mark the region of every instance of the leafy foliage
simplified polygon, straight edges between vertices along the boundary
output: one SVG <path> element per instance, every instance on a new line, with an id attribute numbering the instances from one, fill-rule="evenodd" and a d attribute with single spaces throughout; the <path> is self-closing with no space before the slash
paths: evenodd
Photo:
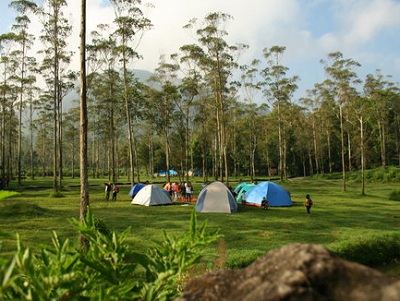
<path id="1" fill-rule="evenodd" d="M 376 236 L 366 237 L 344 243 L 336 247 L 333 251 L 335 253 L 342 258 L 370 266 L 384 263 L 388 263 L 397 259 L 400 257 L 400 241 L 398 235 L 385 235 L 383 236 Z"/>
<path id="2" fill-rule="evenodd" d="M 53 231 L 52 246 L 43 246 L 38 254 L 34 254 L 29 248 L 24 247 L 18 235 L 18 247 L 12 259 L 8 260 L 0 258 L 0 278 L 1 282 L 0 295 L 0 300 L 171 300 L 179 295 L 179 287 L 186 273 L 202 259 L 202 247 L 216 240 L 220 235 L 216 232 L 206 234 L 206 223 L 197 228 L 196 212 L 192 213 L 189 232 L 179 237 L 173 237 L 164 232 L 164 241 L 146 254 L 135 253 L 125 241 L 127 236 L 130 232 L 130 227 L 121 233 L 110 232 L 103 222 L 94 218 L 89 208 L 87 216 L 82 223 L 74 219 L 70 220 L 76 229 L 89 241 L 90 247 L 84 251 L 80 251 L 73 248 L 69 240 L 61 240 L 57 233 Z"/>
<path id="3" fill-rule="evenodd" d="M 390 193 L 389 198 L 389 200 L 400 201 L 400 190 L 394 190 Z"/>

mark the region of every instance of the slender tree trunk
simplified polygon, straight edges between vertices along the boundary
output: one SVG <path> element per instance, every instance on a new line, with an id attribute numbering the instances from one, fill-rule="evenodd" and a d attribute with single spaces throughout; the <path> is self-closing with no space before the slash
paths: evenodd
<path id="1" fill-rule="evenodd" d="M 59 88 L 58 104 L 58 114 L 59 118 L 58 123 L 58 140 L 59 138 L 58 145 L 59 161 L 58 165 L 59 165 L 58 169 L 59 175 L 58 179 L 59 183 L 58 185 L 61 189 L 62 185 L 63 173 L 63 118 L 61 92 L 61 88 Z"/>
<path id="2" fill-rule="evenodd" d="M 281 119 L 280 112 L 280 103 L 278 99 L 278 139 L 279 157 L 279 171 L 280 181 L 283 181 L 284 177 L 284 172 L 283 153 L 283 144 Z"/>
<path id="3" fill-rule="evenodd" d="M 386 160 L 386 135 L 385 133 L 386 131 L 384 123 L 380 122 L 378 122 L 379 134 L 380 141 L 381 159 L 381 164 L 384 168 L 387 165 Z"/>
<path id="4" fill-rule="evenodd" d="M 6 97 L 5 95 L 6 93 L 4 88 L 4 93 L 2 96 L 2 109 L 1 116 L 2 114 L 1 129 L 1 164 L 3 168 L 1 174 L 3 178 L 5 176 L 6 166 L 6 145 L 5 141 L 6 135 Z M 4 86 L 6 86 L 6 83 L 4 83 Z"/>
<path id="5" fill-rule="evenodd" d="M 19 103 L 19 115 L 18 136 L 18 161 L 17 165 L 18 179 L 18 184 L 21 185 L 22 167 L 22 121 L 23 99 L 24 86 L 25 74 L 25 42 L 24 40 L 22 47 L 22 51 L 21 74 L 20 94 Z"/>
<path id="6" fill-rule="evenodd" d="M 114 184 L 116 180 L 116 169 L 115 164 L 116 166 L 115 159 L 115 143 L 114 112 L 114 102 L 113 97 L 114 85 L 113 81 L 115 80 L 111 77 L 113 76 L 110 71 L 110 76 L 111 81 L 109 94 L 110 100 L 110 140 L 109 138 L 110 143 L 109 152 L 110 150 L 111 159 L 110 157 L 111 163 L 111 179 Z"/>
<path id="7" fill-rule="evenodd" d="M 308 151 L 309 170 L 309 173 L 311 176 L 314 175 L 314 168 L 313 166 L 312 153 L 310 148 Z"/>
<path id="8" fill-rule="evenodd" d="M 333 171 L 332 169 L 333 165 L 332 161 L 331 146 L 331 138 L 330 133 L 331 132 L 327 131 L 327 140 L 328 152 L 328 156 L 329 172 L 332 173 Z"/>
<path id="9" fill-rule="evenodd" d="M 123 66 L 124 86 L 124 92 L 125 106 L 127 123 L 128 133 L 129 158 L 130 166 L 130 173 L 131 185 L 132 187 L 135 181 L 134 154 L 134 150 L 132 125 L 131 114 L 129 106 L 128 79 L 127 69 L 125 56 L 124 54 L 123 62 Z"/>
<path id="10" fill-rule="evenodd" d="M 54 139 L 53 144 L 54 149 L 53 150 L 53 190 L 55 193 L 59 193 L 58 172 L 58 145 L 59 147 L 58 138 L 58 107 L 59 93 L 58 95 L 59 85 L 59 58 L 58 43 L 54 40 L 54 53 L 53 70 L 54 74 L 53 93 L 53 119 L 54 117 L 53 124 L 54 128 L 53 139 Z M 56 37 L 58 37 L 58 23 L 54 20 L 54 26 L 53 30 Z M 59 10 L 57 6 L 53 6 L 53 15 L 59 17 Z"/>
<path id="11" fill-rule="evenodd" d="M 21 91 L 19 107 L 19 116 L 18 135 L 18 156 L 17 167 L 18 177 L 17 175 L 18 180 L 18 184 L 21 185 L 22 184 L 21 180 L 22 176 L 22 111 L 23 107 L 22 102 L 23 104 L 22 92 L 23 86 L 21 83 Z"/>
<path id="12" fill-rule="evenodd" d="M 29 125 L 30 137 L 30 177 L 33 181 L 35 177 L 34 162 L 34 155 L 33 142 L 34 138 L 33 131 L 33 105 L 32 101 L 30 101 L 29 116 L 29 121 L 30 127 Z M 31 98 L 32 100 L 32 95 Z"/>
<path id="13" fill-rule="evenodd" d="M 342 168 L 342 185 L 343 191 L 346 191 L 346 178 L 345 159 L 345 154 L 344 135 L 343 114 L 341 104 L 340 106 L 339 104 L 340 125 L 341 137 L 341 150 Z"/>
<path id="14" fill-rule="evenodd" d="M 53 90 L 54 88 L 53 96 L 54 100 L 53 101 L 53 118 L 54 116 L 53 124 L 54 128 L 53 139 L 54 139 L 53 144 L 53 187 L 54 192 L 58 192 L 59 191 L 58 182 L 58 120 L 57 122 L 58 116 L 58 97 L 57 93 L 58 85 L 58 66 L 56 61 L 55 60 L 53 69 L 55 74 L 54 81 L 54 85 Z M 55 56 L 56 58 L 56 53 Z"/>
<path id="15" fill-rule="evenodd" d="M 189 181 L 189 172 L 188 174 L 189 168 L 188 164 L 189 156 L 189 152 L 188 154 L 189 148 L 189 105 L 187 105 L 186 110 L 186 124 L 185 143 L 185 171 L 184 171 L 186 175 L 186 181 Z M 193 173 L 193 170 L 192 171 Z"/>
<path id="16" fill-rule="evenodd" d="M 255 178 L 255 157 L 257 144 L 256 139 L 257 139 L 255 135 L 252 135 L 252 143 L 251 160 L 251 181 L 253 182 Z"/>
<path id="17" fill-rule="evenodd" d="M 365 158 L 364 139 L 364 125 L 363 118 L 361 115 L 360 122 L 360 147 L 361 155 L 360 153 L 361 161 L 361 194 L 364 195 L 365 195 Z"/>
<path id="18" fill-rule="evenodd" d="M 315 122 L 314 117 L 312 123 L 313 141 L 314 146 L 315 164 L 316 172 L 318 175 L 320 171 L 319 160 L 319 155 L 317 143 L 316 130 L 315 126 Z"/>
<path id="19" fill-rule="evenodd" d="M 88 125 L 87 110 L 86 87 L 86 0 L 81 0 L 81 17 L 80 40 L 80 116 L 80 182 L 81 188 L 80 211 L 80 221 L 83 222 L 86 216 L 89 204 L 89 198 L 88 167 L 87 152 L 88 144 L 87 137 Z M 82 235 L 80 238 L 80 246 L 82 250 L 88 250 L 89 244 L 87 238 Z"/>

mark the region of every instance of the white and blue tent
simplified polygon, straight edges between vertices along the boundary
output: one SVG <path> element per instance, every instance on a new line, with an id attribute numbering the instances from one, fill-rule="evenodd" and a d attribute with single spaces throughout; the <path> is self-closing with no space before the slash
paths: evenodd
<path id="1" fill-rule="evenodd" d="M 279 185 L 273 182 L 265 181 L 267 182 L 262 182 L 258 184 L 253 188 L 246 194 L 246 204 L 251 206 L 261 206 L 261 203 L 264 196 L 267 199 L 269 206 L 274 207 L 292 206 L 293 204 L 289 192 Z"/>
<path id="2" fill-rule="evenodd" d="M 196 212 L 205 212 L 228 213 L 237 213 L 237 205 L 234 197 L 231 192 L 223 183 L 217 181 L 211 183 L 203 188 L 199 194 L 196 204 Z"/>
<path id="3" fill-rule="evenodd" d="M 160 187 L 152 184 L 149 184 L 142 188 L 136 195 L 133 199 L 131 203 L 132 204 L 134 204 L 146 206 L 163 205 L 172 204 L 170 197 L 167 191 Z"/>
<path id="4" fill-rule="evenodd" d="M 135 196 L 142 188 L 146 186 L 145 184 L 141 183 L 137 183 L 134 185 L 133 186 L 128 194 L 131 196 Z"/>

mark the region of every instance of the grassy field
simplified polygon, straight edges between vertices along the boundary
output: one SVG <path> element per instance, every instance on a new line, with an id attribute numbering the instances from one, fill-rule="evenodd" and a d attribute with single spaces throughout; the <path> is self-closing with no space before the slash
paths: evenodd
<path id="1" fill-rule="evenodd" d="M 258 208 L 239 206 L 238 214 L 198 214 L 199 223 L 207 221 L 209 230 L 218 230 L 224 236 L 217 244 L 209 246 L 209 255 L 217 255 L 219 264 L 232 268 L 239 268 L 247 265 L 260 255 L 271 249 L 293 242 L 321 244 L 334 251 L 340 250 L 345 246 L 358 245 L 363 242 L 378 239 L 382 240 L 399 235 L 400 221 L 400 202 L 388 200 L 390 193 L 398 188 L 398 183 L 367 183 L 366 195 L 361 196 L 359 183 L 348 183 L 347 192 L 342 192 L 341 180 L 313 179 L 295 179 L 280 184 L 290 192 L 294 203 L 293 207 L 281 208 L 275 207 L 265 211 Z M 66 180 L 63 197 L 51 198 L 50 180 L 32 183 L 27 180 L 22 187 L 14 186 L 14 191 L 20 192 L 0 200 L 0 232 L 3 237 L 1 253 L 4 257 L 9 255 L 16 249 L 15 234 L 19 233 L 24 243 L 35 249 L 41 244 L 51 244 L 51 231 L 56 231 L 60 237 L 77 241 L 77 233 L 69 222 L 71 218 L 79 218 L 80 191 L 78 180 Z M 176 235 L 186 232 L 189 227 L 190 216 L 196 203 L 176 203 L 170 206 L 145 207 L 131 205 L 128 193 L 130 189 L 129 185 L 122 186 L 116 202 L 105 202 L 103 180 L 91 181 L 90 202 L 94 215 L 105 223 L 110 230 L 121 231 L 128 227 L 132 229 L 128 242 L 139 251 L 144 252 L 163 238 L 163 231 Z M 308 192 L 314 200 L 311 217 L 306 215 L 302 202 Z M 201 183 L 195 183 L 195 196 L 200 192 Z M 385 262 L 385 258 L 377 258 L 376 262 Z M 3 234 L 12 234 L 8 238 Z"/>

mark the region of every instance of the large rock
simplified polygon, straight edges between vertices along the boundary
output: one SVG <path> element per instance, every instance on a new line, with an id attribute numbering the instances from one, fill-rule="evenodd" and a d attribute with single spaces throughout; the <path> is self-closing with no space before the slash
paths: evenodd
<path id="1" fill-rule="evenodd" d="M 400 281 L 365 266 L 347 261 L 336 257 L 322 246 L 306 244 L 291 244 L 271 251 L 258 259 L 251 265 L 241 270 L 234 271 L 230 270 L 222 270 L 191 280 L 187 285 L 182 296 L 175 301 L 264 301 L 270 300 L 317 301 L 327 300 L 332 301 L 375 301 L 379 300 L 386 301 L 400 301 Z"/>

